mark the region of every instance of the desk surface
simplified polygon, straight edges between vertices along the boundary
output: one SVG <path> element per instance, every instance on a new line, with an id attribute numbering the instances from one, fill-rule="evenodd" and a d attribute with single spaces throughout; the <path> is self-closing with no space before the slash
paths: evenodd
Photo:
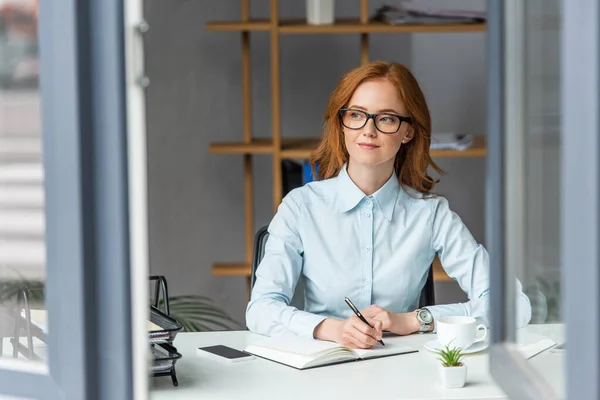
<path id="1" fill-rule="evenodd" d="M 183 356 L 176 364 L 179 386 L 174 388 L 169 377 L 152 378 L 151 400 L 176 399 L 181 400 L 202 398 L 243 400 L 280 398 L 285 399 L 348 399 L 363 398 L 382 399 L 506 399 L 505 395 L 493 382 L 489 374 L 487 351 L 466 356 L 467 374 L 467 384 L 462 389 L 445 389 L 440 384 L 437 356 L 422 347 L 427 341 L 435 339 L 435 334 L 405 336 L 406 342 L 420 352 L 366 361 L 348 363 L 301 371 L 263 359 L 230 364 L 196 356 L 196 347 L 220 344 L 243 349 L 254 334 L 247 331 L 229 332 L 179 333 L 174 344 Z M 564 385 L 564 354 L 546 351 L 528 360 L 536 370 L 552 382 L 557 391 L 562 392 Z M 557 342 L 563 342 L 562 325 L 530 325 L 518 332 L 518 342 L 525 345 L 541 340 L 540 334 Z"/>

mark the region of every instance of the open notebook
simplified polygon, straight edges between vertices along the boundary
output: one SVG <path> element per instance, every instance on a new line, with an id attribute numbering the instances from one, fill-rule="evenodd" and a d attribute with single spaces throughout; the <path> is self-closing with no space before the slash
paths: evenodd
<path id="1" fill-rule="evenodd" d="M 248 353 L 299 369 L 305 369 L 346 362 L 363 360 L 416 352 L 414 348 L 401 343 L 401 337 L 385 338 L 385 347 L 379 344 L 371 349 L 353 349 L 345 347 L 339 344 L 325 341 L 305 339 L 292 336 L 277 336 L 279 337 L 263 338 L 252 342 L 244 349 Z"/>

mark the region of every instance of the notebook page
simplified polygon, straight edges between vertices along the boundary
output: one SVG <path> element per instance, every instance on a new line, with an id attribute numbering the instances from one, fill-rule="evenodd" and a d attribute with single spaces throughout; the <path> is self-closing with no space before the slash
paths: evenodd
<path id="1" fill-rule="evenodd" d="M 353 349 L 348 348 L 344 347 L 340 347 L 335 349 L 331 349 L 323 353 L 319 356 L 306 365 L 306 367 L 318 366 L 323 365 L 332 364 L 341 361 L 352 360 L 356 360 L 358 357 Z"/>
<path id="2" fill-rule="evenodd" d="M 301 337 L 288 335 L 281 335 L 253 340 L 250 345 L 268 348 L 274 350 L 302 355 L 310 356 L 313 358 L 332 349 L 341 348 L 342 346 L 336 343 L 326 341 L 306 339 Z"/>
<path id="3" fill-rule="evenodd" d="M 364 359 L 384 356 L 398 354 L 408 353 L 417 351 L 412 347 L 405 344 L 402 337 L 393 337 L 389 338 L 385 338 L 385 347 L 379 344 L 374 347 L 370 349 L 352 349 L 359 357 Z"/>
<path id="4" fill-rule="evenodd" d="M 352 360 L 358 358 L 351 349 L 337 345 L 333 347 L 318 345 L 309 350 L 302 348 L 302 344 L 310 345 L 313 342 L 309 340 L 302 340 L 298 342 L 292 340 L 293 344 L 290 346 L 278 340 L 275 346 L 277 349 L 272 346 L 272 341 L 261 341 L 262 345 L 254 344 L 250 344 L 244 349 L 249 353 L 275 361 L 301 369 L 309 367 L 329 364 L 344 360 Z M 315 349 L 316 347 L 323 348 L 322 350 L 310 353 L 308 352 Z M 295 352 L 288 350 L 292 347 L 294 347 Z M 308 354 L 301 354 L 297 352 L 303 352 Z"/>
<path id="5" fill-rule="evenodd" d="M 265 347 L 257 346 L 250 344 L 245 349 L 246 352 L 278 362 L 298 368 L 303 368 L 313 360 L 310 356 L 293 353 L 271 349 Z"/>

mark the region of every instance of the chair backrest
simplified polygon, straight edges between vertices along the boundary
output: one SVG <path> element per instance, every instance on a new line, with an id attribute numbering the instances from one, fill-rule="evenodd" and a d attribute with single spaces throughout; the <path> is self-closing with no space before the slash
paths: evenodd
<path id="1" fill-rule="evenodd" d="M 256 271 L 260 262 L 264 256 L 266 243 L 269 235 L 268 230 L 268 226 L 262 226 L 256 233 L 254 239 L 253 255 L 251 277 L 251 288 L 253 288 L 256 278 Z"/>
<path id="2" fill-rule="evenodd" d="M 264 256 L 266 243 L 269 235 L 268 230 L 268 226 L 263 226 L 255 233 L 251 277 L 251 288 L 253 288 L 256 278 L 256 271 L 260 262 Z M 433 265 L 429 268 L 428 277 L 420 295 L 419 302 L 419 308 L 430 306 L 435 304 Z M 302 293 L 299 289 L 303 288 L 303 283 L 302 281 L 298 283 L 292 304 L 300 309 L 303 308 L 303 297 Z"/>
<path id="3" fill-rule="evenodd" d="M 428 272 L 428 276 L 424 286 L 421 292 L 419 300 L 419 308 L 436 305 L 435 304 L 434 277 L 433 269 L 433 263 Z"/>

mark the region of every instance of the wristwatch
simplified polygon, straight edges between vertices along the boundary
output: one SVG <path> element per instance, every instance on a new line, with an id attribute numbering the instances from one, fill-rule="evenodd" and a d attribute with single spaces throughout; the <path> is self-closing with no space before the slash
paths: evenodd
<path id="1" fill-rule="evenodd" d="M 430 331 L 432 323 L 433 323 L 433 316 L 431 312 L 426 308 L 421 308 L 423 309 L 419 309 L 415 310 L 417 319 L 421 324 L 421 329 L 417 332 L 422 333 Z"/>

